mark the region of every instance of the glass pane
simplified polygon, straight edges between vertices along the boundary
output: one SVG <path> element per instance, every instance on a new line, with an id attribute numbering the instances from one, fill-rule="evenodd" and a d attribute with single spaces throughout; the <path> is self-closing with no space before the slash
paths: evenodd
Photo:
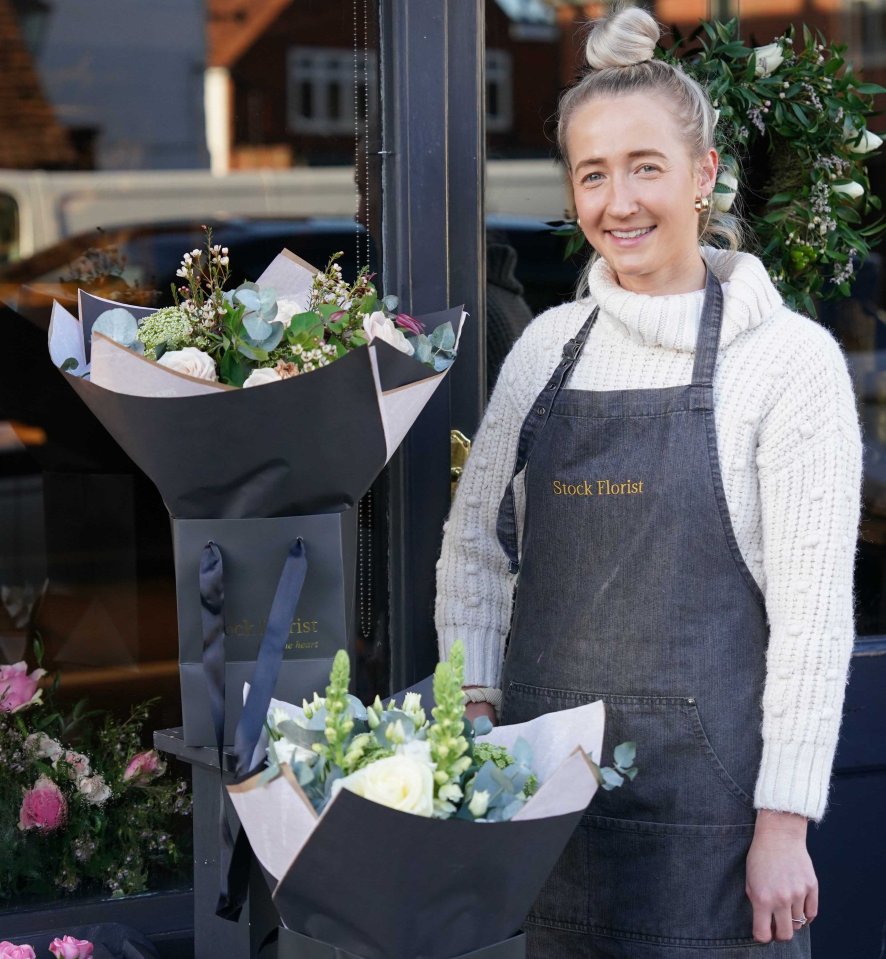
<path id="1" fill-rule="evenodd" d="M 53 298 L 76 314 L 78 288 L 128 304 L 167 306 L 182 254 L 202 245 L 204 223 L 230 251 L 232 285 L 256 278 L 284 247 L 321 268 L 340 250 L 343 275 L 352 281 L 363 264 L 379 269 L 369 234 L 379 220 L 376 4 L 358 4 L 359 73 L 354 77 L 354 5 L 318 0 L 243 2 L 236 0 L 187 0 L 149 5 L 101 0 L 0 2 L 0 41 L 5 49 L 0 77 L 0 303 L 5 347 L 15 359 L 0 377 L 0 666 L 25 660 L 35 668 L 35 639 L 43 642 L 43 667 L 62 678 L 58 696 L 68 705 L 87 694 L 91 705 L 127 713 L 132 704 L 157 696 L 150 729 L 181 723 L 176 596 L 169 515 L 154 485 L 125 454 L 55 369 L 47 351 L 47 331 Z M 387 689 L 385 509 L 360 508 L 360 546 L 349 641 L 358 658 L 357 686 L 365 697 Z M 355 87 L 365 121 L 356 144 L 350 109 Z"/>

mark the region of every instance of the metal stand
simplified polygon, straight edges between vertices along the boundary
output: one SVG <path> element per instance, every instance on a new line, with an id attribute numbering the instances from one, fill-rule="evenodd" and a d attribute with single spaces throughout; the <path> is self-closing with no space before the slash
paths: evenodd
<path id="1" fill-rule="evenodd" d="M 238 922 L 217 918 L 215 911 L 219 889 L 218 834 L 219 806 L 221 795 L 217 750 L 209 747 L 191 747 L 184 744 L 182 728 L 159 730 L 154 733 L 154 744 L 156 748 L 189 764 L 192 768 L 194 859 L 193 899 L 194 915 L 194 959 L 249 959 L 257 955 L 262 942 L 278 926 L 279 921 L 267 883 L 254 860 L 251 867 L 248 899 Z M 232 779 L 234 754 L 226 752 L 225 782 Z M 225 798 L 230 823 L 236 824 L 236 814 Z"/>

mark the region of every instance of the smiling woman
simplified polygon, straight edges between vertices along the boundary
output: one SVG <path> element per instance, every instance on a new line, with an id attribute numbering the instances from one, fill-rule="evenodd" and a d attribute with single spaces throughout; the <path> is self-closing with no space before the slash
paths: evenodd
<path id="1" fill-rule="evenodd" d="M 532 322 L 507 358 L 461 479 L 438 564 L 437 628 L 443 653 L 460 637 L 474 713 L 501 699 L 501 721 L 513 724 L 584 701 L 606 702 L 606 748 L 633 739 L 645 763 L 628 791 L 597 796 L 535 904 L 527 926 L 530 958 L 666 959 L 721 951 L 731 959 L 808 959 L 808 923 L 818 911 L 818 885 L 806 847 L 807 822 L 823 816 L 853 635 L 851 585 L 862 450 L 851 386 L 842 353 L 825 329 L 787 309 L 760 259 L 738 250 L 738 223 L 710 204 L 717 177 L 716 114 L 704 90 L 677 66 L 653 58 L 659 27 L 645 11 L 630 7 L 595 26 L 586 45 L 590 72 L 561 99 L 558 135 L 583 233 L 595 250 L 578 300 L 550 310 Z"/>

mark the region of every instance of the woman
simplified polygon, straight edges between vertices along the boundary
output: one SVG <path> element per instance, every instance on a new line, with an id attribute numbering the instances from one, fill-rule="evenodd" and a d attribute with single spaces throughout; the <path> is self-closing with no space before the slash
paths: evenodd
<path id="1" fill-rule="evenodd" d="M 585 297 L 544 313 L 532 323 L 506 360 L 457 493 L 438 567 L 437 623 L 442 655 L 457 637 L 465 640 L 469 712 L 490 712 L 501 701 L 501 721 L 514 722 L 600 698 L 608 704 L 605 752 L 624 739 L 637 741 L 640 774 L 622 790 L 598 794 L 535 905 L 527 926 L 531 957 L 801 957 L 810 955 L 807 923 L 817 912 L 817 883 L 805 846 L 807 823 L 823 815 L 853 634 L 852 566 L 859 505 L 861 446 L 851 386 L 841 352 L 824 328 L 786 309 L 759 259 L 723 248 L 733 244 L 736 221 L 713 213 L 709 200 L 716 181 L 715 113 L 703 90 L 678 69 L 651 58 L 660 31 L 648 13 L 629 8 L 597 26 L 587 42 L 589 74 L 560 101 L 559 138 L 583 232 L 599 255 L 587 271 Z"/>

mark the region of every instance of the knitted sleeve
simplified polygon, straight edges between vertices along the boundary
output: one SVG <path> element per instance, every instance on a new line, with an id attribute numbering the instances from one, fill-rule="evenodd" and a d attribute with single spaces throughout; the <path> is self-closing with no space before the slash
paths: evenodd
<path id="1" fill-rule="evenodd" d="M 563 317 L 570 315 L 569 305 L 545 313 L 531 324 L 506 359 L 468 457 L 445 529 L 441 553 L 437 566 L 435 618 L 440 655 L 444 658 L 457 638 L 465 645 L 465 684 L 498 687 L 505 643 L 510 625 L 515 577 L 508 573 L 507 561 L 496 536 L 496 523 L 499 504 L 513 470 L 520 428 L 530 405 L 557 362 L 560 340 Z"/>
<path id="2" fill-rule="evenodd" d="M 762 422 L 756 457 L 760 488 L 766 581 L 766 601 L 770 632 L 763 706 L 763 755 L 755 792 L 756 807 L 799 813 L 817 821 L 823 816 L 839 728 L 844 691 L 854 640 L 853 603 L 853 564 L 860 504 L 861 440 L 851 382 L 839 347 L 823 328 L 794 315 L 790 358 L 772 360 L 784 369 L 779 390 Z"/>

